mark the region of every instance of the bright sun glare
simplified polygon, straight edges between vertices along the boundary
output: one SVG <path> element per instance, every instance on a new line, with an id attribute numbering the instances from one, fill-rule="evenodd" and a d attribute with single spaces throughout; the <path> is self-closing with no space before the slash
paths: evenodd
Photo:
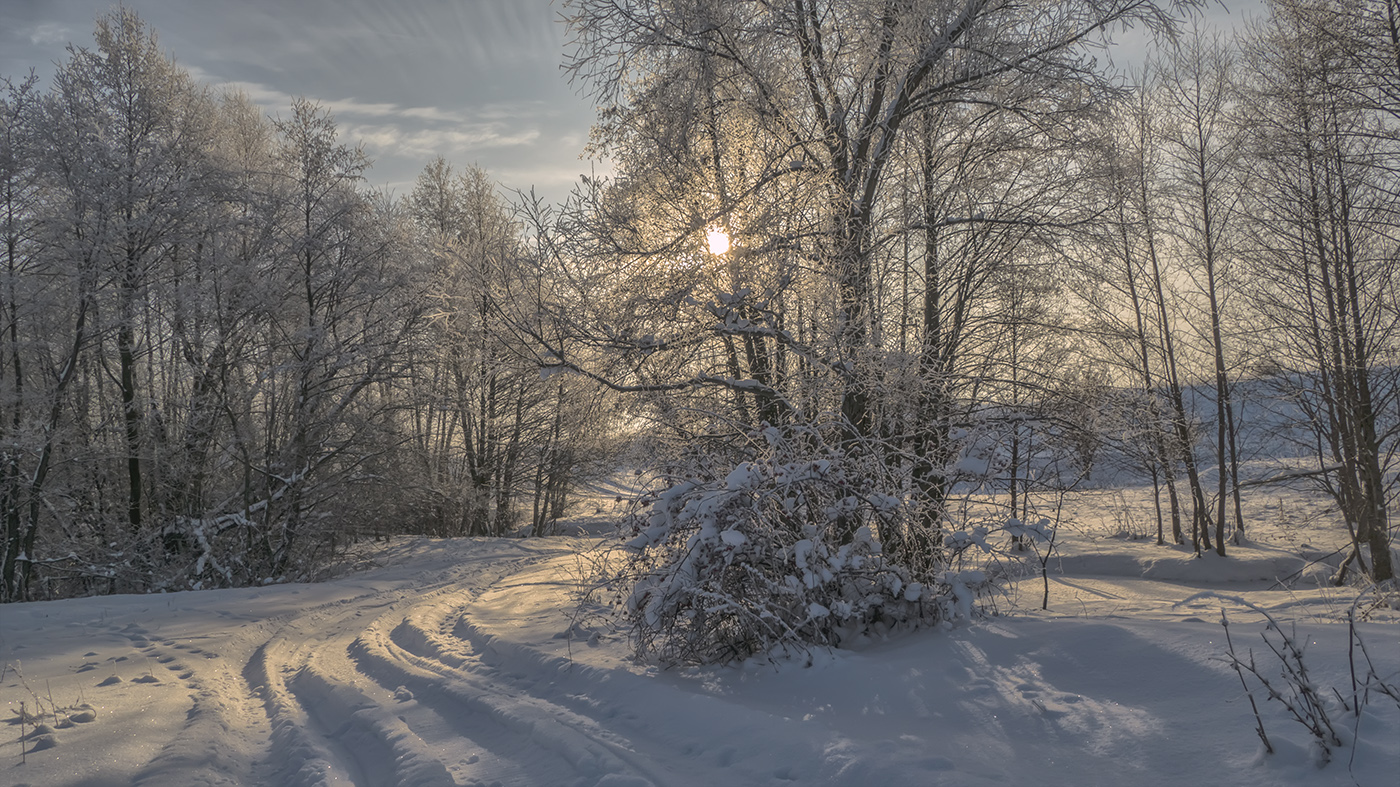
<path id="1" fill-rule="evenodd" d="M 709 228 L 706 233 L 708 248 L 711 254 L 718 256 L 723 255 L 730 249 L 730 239 L 727 233 L 721 228 Z"/>

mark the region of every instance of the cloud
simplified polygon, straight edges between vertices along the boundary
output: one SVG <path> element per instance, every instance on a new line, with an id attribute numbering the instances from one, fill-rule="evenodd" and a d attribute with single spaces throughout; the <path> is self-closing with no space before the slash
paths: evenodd
<path id="1" fill-rule="evenodd" d="M 42 23 L 24 33 L 32 45 L 39 46 L 62 46 L 75 39 L 74 30 L 67 26 L 56 23 Z"/>
<path id="2" fill-rule="evenodd" d="M 240 93 L 247 97 L 251 102 L 270 114 L 276 114 L 288 111 L 296 99 L 293 95 L 262 84 L 242 81 L 214 81 L 202 78 L 198 69 L 189 69 L 191 75 L 217 92 Z"/>
<path id="3" fill-rule="evenodd" d="M 309 100 L 316 102 L 339 120 L 397 118 L 417 124 L 468 124 L 474 121 L 521 118 L 523 106 L 514 107 L 488 106 L 470 113 L 433 106 L 407 106 L 386 102 L 366 102 L 354 97 L 331 99 L 307 96 Z M 244 81 L 217 81 L 198 69 L 191 68 L 192 76 L 217 90 L 242 92 L 255 104 L 272 114 L 287 112 L 297 97 L 291 94 L 260 83 Z M 525 102 L 539 104 L 538 109 L 527 110 L 523 113 L 533 117 L 549 113 L 543 102 Z"/>
<path id="4" fill-rule="evenodd" d="M 436 156 L 465 157 L 484 151 L 528 147 L 540 141 L 544 135 L 540 126 L 558 111 L 542 101 L 526 101 L 510 104 L 493 104 L 459 110 L 451 110 L 430 106 L 409 107 L 387 102 L 366 102 L 353 97 L 327 100 L 308 95 L 336 118 L 342 139 L 353 144 L 363 144 L 371 157 L 401 157 L 426 161 Z M 286 92 L 257 82 L 223 81 L 212 85 L 215 90 L 240 92 L 270 115 L 287 115 L 296 97 Z M 214 82 L 198 69 L 191 69 L 192 75 L 206 83 Z"/>
<path id="5" fill-rule="evenodd" d="M 429 122 L 462 123 L 468 119 L 461 113 L 445 110 L 435 107 L 406 107 L 391 103 L 364 102 L 352 97 L 343 99 L 319 101 L 321 105 L 337 117 L 396 117 Z"/>
<path id="6" fill-rule="evenodd" d="M 440 155 L 446 157 L 461 156 L 482 150 L 530 146 L 542 137 L 540 130 L 535 128 L 509 129 L 496 124 L 469 124 L 462 128 L 444 129 L 408 129 L 395 125 L 354 125 L 345 127 L 342 131 L 344 137 L 364 144 L 370 154 L 402 156 L 426 161 Z"/>
<path id="7" fill-rule="evenodd" d="M 160 34 L 160 43 L 197 82 L 214 90 L 239 90 L 267 115 L 286 118 L 298 96 L 314 100 L 336 117 L 342 142 L 362 144 L 376 163 L 371 180 L 410 185 L 423 165 L 437 155 L 481 165 L 505 182 L 563 187 L 584 165 L 576 159 L 593 117 L 591 104 L 566 87 L 558 69 L 566 31 L 558 21 L 562 0 L 243 0 L 230 3 L 191 3 L 184 0 L 123 0 Z M 116 0 L 0 0 L 0 73 L 23 73 L 33 64 L 44 78 L 68 41 L 91 47 L 92 18 Z"/>

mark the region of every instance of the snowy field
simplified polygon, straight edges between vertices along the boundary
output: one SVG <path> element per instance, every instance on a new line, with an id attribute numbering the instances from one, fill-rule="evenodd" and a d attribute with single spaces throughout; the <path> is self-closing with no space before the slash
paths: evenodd
<path id="1" fill-rule="evenodd" d="M 1068 501 L 1059 554 L 1051 559 L 1050 611 L 1041 612 L 1041 578 L 1027 577 L 988 604 L 997 614 L 979 622 L 777 664 L 666 670 L 630 661 L 626 637 L 573 593 L 597 538 L 400 541 L 367 569 L 324 584 L 68 600 L 0 606 L 0 785 L 570 785 L 612 787 L 631 785 L 1355 785 L 1379 787 L 1400 783 L 1400 706 L 1376 696 L 1329 766 L 1317 768 L 1305 728 L 1255 690 L 1274 755 L 1265 757 L 1240 679 L 1226 664 L 1221 609 L 1229 611 L 1235 645 L 1270 670 L 1261 617 L 1238 601 L 1268 610 L 1299 636 L 1315 685 L 1352 697 L 1345 615 L 1357 592 L 1320 584 L 1327 571 L 1299 557 L 1324 555 L 1339 544 L 1323 502 L 1294 492 L 1252 499 L 1250 542 L 1222 561 L 1134 537 L 1155 529 L 1142 489 L 1085 494 Z M 1392 609 L 1375 609 L 1358 628 L 1383 679 L 1400 683 L 1400 619 Z"/>

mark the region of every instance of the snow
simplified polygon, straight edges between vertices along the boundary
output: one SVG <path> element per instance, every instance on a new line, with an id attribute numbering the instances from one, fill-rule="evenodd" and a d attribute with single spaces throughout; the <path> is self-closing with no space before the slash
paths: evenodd
<path id="1" fill-rule="evenodd" d="M 1275 754 L 1265 757 L 1239 679 L 1226 662 L 1221 610 L 1228 610 L 1235 646 L 1265 660 L 1264 622 L 1251 604 L 1296 627 L 1315 683 L 1349 694 L 1348 627 L 1339 622 L 1358 592 L 1317 582 L 1325 572 L 1299 555 L 1334 547 L 1323 524 L 1284 526 L 1283 515 L 1266 522 L 1226 559 L 1153 544 L 1117 527 L 1125 498 L 1117 493 L 1069 501 L 1078 518 L 1059 530 L 1049 564 L 1050 610 L 1039 611 L 1043 584 L 1038 574 L 1012 583 L 1005 595 L 981 599 L 992 616 L 848 650 L 819 650 L 729 667 L 668 669 L 632 661 L 626 639 L 596 603 L 579 603 L 576 587 L 596 554 L 597 538 L 402 540 L 377 556 L 378 567 L 319 584 L 12 604 L 0 610 L 0 785 L 576 785 L 586 787 L 661 785 L 1272 785 L 1389 785 L 1400 767 L 1400 707 L 1373 700 L 1355 732 L 1358 744 L 1319 769 L 1305 729 L 1255 692 Z M 1400 682 L 1400 615 L 1378 608 L 1358 627 L 1383 678 Z M 40 732 L 28 721 L 18 724 L 20 707 L 45 709 Z M 1129 498 L 1126 510 L 1140 517 L 1142 499 Z M 1306 500 L 1292 501 L 1283 510 L 1306 510 Z"/>

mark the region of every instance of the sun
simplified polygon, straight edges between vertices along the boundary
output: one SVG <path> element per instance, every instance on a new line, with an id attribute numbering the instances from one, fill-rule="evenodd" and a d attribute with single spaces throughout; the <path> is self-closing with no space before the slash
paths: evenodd
<path id="1" fill-rule="evenodd" d="M 708 248 L 710 253 L 717 256 L 721 256 L 729 251 L 731 244 L 730 238 L 723 228 L 713 227 L 706 230 L 706 237 Z"/>

